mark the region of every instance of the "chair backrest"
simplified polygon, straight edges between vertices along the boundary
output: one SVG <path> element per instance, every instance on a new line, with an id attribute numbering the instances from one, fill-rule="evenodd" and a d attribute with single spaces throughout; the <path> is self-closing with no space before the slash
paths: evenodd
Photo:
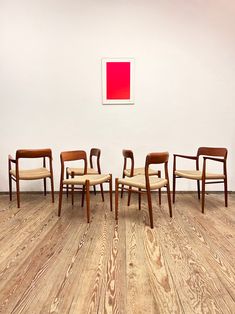
<path id="1" fill-rule="evenodd" d="M 150 185 L 149 180 L 149 165 L 154 164 L 164 164 L 165 177 L 168 181 L 169 179 L 168 171 L 168 167 L 169 153 L 167 152 L 152 152 L 154 153 L 150 153 L 146 156 L 145 169 L 146 187 L 147 188 L 149 188 Z"/>
<path id="2" fill-rule="evenodd" d="M 88 173 L 87 172 L 87 159 L 86 152 L 81 150 L 76 150 L 78 151 L 67 151 L 61 152 L 60 156 L 61 164 L 61 176 L 65 175 L 64 174 L 64 163 L 70 161 L 74 161 L 83 160 L 84 162 L 84 174 Z"/>
<path id="3" fill-rule="evenodd" d="M 219 157 L 223 157 L 225 160 L 227 157 L 227 152 L 228 152 L 226 148 L 209 147 L 199 147 L 197 154 L 197 158 L 198 157 L 202 155 L 209 156 Z"/>
<path id="4" fill-rule="evenodd" d="M 40 158 L 47 157 L 51 159 L 52 157 L 52 152 L 50 148 L 45 148 L 47 149 L 21 149 L 16 151 L 16 159 L 23 158 Z"/>
<path id="5" fill-rule="evenodd" d="M 99 174 L 101 174 L 100 160 L 101 150 L 97 148 L 91 148 L 90 153 L 90 167 L 93 168 L 94 168 L 93 165 L 93 157 L 96 157 L 97 159 L 97 169 Z"/>
<path id="6" fill-rule="evenodd" d="M 124 176 L 124 172 L 126 169 L 127 163 L 127 159 L 130 159 L 131 163 L 131 171 L 130 175 L 133 176 L 134 174 L 134 156 L 132 151 L 131 150 L 123 149 L 122 152 L 124 159 L 123 174 Z"/>

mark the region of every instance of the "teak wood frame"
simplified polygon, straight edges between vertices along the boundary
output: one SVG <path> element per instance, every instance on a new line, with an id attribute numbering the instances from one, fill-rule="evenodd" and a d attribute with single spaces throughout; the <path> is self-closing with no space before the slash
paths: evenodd
<path id="1" fill-rule="evenodd" d="M 65 162 L 71 161 L 82 160 L 84 161 L 84 175 L 88 174 L 87 173 L 87 159 L 86 152 L 81 150 L 77 150 L 79 151 L 71 151 L 61 152 L 60 156 L 61 164 L 60 188 L 59 197 L 58 214 L 59 218 L 61 216 L 62 200 L 63 190 L 69 188 L 70 189 L 72 190 L 72 206 L 74 202 L 73 198 L 74 190 L 74 186 L 73 184 L 71 188 L 68 187 L 68 184 L 63 184 L 65 169 Z M 83 198 L 84 196 L 84 192 L 86 195 L 86 201 L 87 209 L 86 207 L 87 215 L 87 221 L 89 224 L 90 220 L 90 181 L 86 179 L 85 184 L 81 185 L 83 186 L 82 191 L 83 191 L 82 196 Z M 109 183 L 110 205 L 110 209 L 112 212 L 112 176 L 110 173 L 110 179 L 105 183 Z M 74 176 L 74 174 L 72 174 L 72 179 Z M 82 202 L 82 207 L 83 205 L 83 200 Z"/>
<path id="2" fill-rule="evenodd" d="M 130 177 L 133 177 L 134 175 L 135 166 L 134 159 L 134 155 L 132 150 L 127 149 L 123 149 L 122 152 L 122 154 L 124 158 L 123 170 L 122 174 L 122 178 L 124 178 L 126 177 L 125 172 L 127 169 L 127 165 L 129 159 L 130 161 L 131 166 L 130 171 Z M 131 186 L 128 190 L 128 200 L 127 205 L 130 206 L 131 194 L 131 190 L 132 192 Z M 159 189 L 159 205 L 161 205 L 161 189 Z M 122 199 L 123 195 L 124 188 L 122 184 L 121 193 L 121 197 Z M 161 176 L 161 171 L 159 170 L 157 175 L 158 175 L 159 179 Z M 126 188 L 125 190 L 127 190 Z"/>
<path id="3" fill-rule="evenodd" d="M 185 159 L 195 160 L 196 164 L 196 170 L 199 170 L 199 160 L 200 156 L 203 156 L 202 179 L 197 181 L 197 188 L 198 198 L 200 201 L 200 181 L 202 181 L 202 189 L 201 193 L 202 201 L 201 207 L 202 209 L 202 213 L 204 213 L 205 203 L 205 184 L 214 184 L 223 183 L 224 187 L 225 207 L 229 206 L 228 205 L 228 199 L 227 176 L 227 154 L 228 152 L 226 148 L 204 147 L 199 147 L 196 156 L 191 156 L 176 154 L 174 154 L 173 169 L 173 203 L 175 203 L 175 195 L 176 183 L 176 179 L 183 178 L 175 174 L 176 168 L 176 162 L 177 158 L 187 158 Z M 207 160 L 212 161 L 223 163 L 223 169 L 224 179 L 217 181 L 212 181 L 212 179 L 206 181 L 206 170 Z"/>
<path id="4" fill-rule="evenodd" d="M 25 179 L 21 179 L 19 174 L 20 170 L 19 164 L 20 160 L 20 159 L 27 158 L 43 158 L 43 167 L 46 168 L 46 158 L 50 159 L 49 160 L 49 165 L 50 177 L 48 177 L 51 181 L 51 189 L 52 203 L 54 203 L 54 185 L 53 176 L 52 157 L 52 153 L 51 149 L 47 148 L 45 149 L 21 149 L 16 151 L 16 158 L 14 158 L 10 155 L 8 155 L 8 163 L 9 185 L 9 191 L 10 201 L 12 201 L 12 180 L 16 182 L 17 205 L 19 209 L 20 207 L 20 186 L 19 181 L 21 180 L 25 180 Z M 26 179 L 28 180 L 38 180 L 42 179 L 44 183 L 44 195 L 46 196 L 47 192 L 46 183 L 46 178 L 38 178 L 36 179 Z M 16 176 L 14 177 L 10 172 L 12 169 L 12 164 L 16 165 L 15 166 Z"/>
<path id="5" fill-rule="evenodd" d="M 169 153 L 167 152 L 164 152 L 160 153 L 151 153 L 146 156 L 145 169 L 145 180 L 146 184 L 145 191 L 139 188 L 137 190 L 135 189 L 131 191 L 137 193 L 138 193 L 139 198 L 138 196 L 139 211 L 141 208 L 141 194 L 147 194 L 150 222 L 150 227 L 153 228 L 153 219 L 152 204 L 151 193 L 149 177 L 149 165 L 154 164 L 164 164 L 165 179 L 167 180 L 167 184 L 165 186 L 167 190 L 167 194 L 169 210 L 170 217 L 172 217 L 172 210 L 171 201 L 170 188 L 168 170 L 168 165 Z M 120 185 L 119 180 L 117 177 L 115 180 L 115 219 L 118 220 L 118 192 L 119 188 L 120 190 L 124 189 L 128 191 L 129 191 L 129 187 L 127 190 L 121 183 L 121 187 L 118 185 Z"/>

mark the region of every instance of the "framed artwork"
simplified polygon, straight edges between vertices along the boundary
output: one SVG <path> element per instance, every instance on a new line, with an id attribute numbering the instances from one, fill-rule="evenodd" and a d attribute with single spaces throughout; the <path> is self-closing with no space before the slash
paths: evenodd
<path id="1" fill-rule="evenodd" d="M 103 104 L 134 104 L 134 92 L 133 88 L 134 66 L 134 60 L 127 58 L 106 58 L 102 60 L 102 100 Z"/>

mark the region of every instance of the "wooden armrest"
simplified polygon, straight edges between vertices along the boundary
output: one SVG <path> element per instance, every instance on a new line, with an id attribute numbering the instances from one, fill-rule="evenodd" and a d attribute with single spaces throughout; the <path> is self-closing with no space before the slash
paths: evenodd
<path id="1" fill-rule="evenodd" d="M 16 163 L 16 160 L 10 155 L 8 155 L 8 160 L 11 162 Z"/>
<path id="2" fill-rule="evenodd" d="M 198 157 L 196 156 L 190 156 L 177 154 L 173 154 L 174 157 L 179 157 L 188 159 L 197 160 Z"/>
<path id="3" fill-rule="evenodd" d="M 208 160 L 206 159 L 220 162 L 225 162 L 225 159 L 218 158 L 212 157 L 204 157 L 203 156 L 204 160 Z"/>

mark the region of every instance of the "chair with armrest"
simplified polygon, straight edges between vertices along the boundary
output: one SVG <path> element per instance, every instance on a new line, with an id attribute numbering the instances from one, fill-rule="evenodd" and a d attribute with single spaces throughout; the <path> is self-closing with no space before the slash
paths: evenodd
<path id="1" fill-rule="evenodd" d="M 139 174 L 135 176 L 123 178 L 116 178 L 115 183 L 115 215 L 116 221 L 118 218 L 118 189 L 125 189 L 129 191 L 129 188 L 133 188 L 132 191 L 138 193 L 139 197 L 138 199 L 139 203 L 139 209 L 141 209 L 141 194 L 147 193 L 148 204 L 150 220 L 150 225 L 153 229 L 153 217 L 152 208 L 151 191 L 165 187 L 167 188 L 167 192 L 168 202 L 170 217 L 172 217 L 172 209 L 171 204 L 170 189 L 168 171 L 168 164 L 169 152 L 162 152 L 160 153 L 151 153 L 147 155 L 145 165 L 145 170 L 144 174 Z M 164 170 L 165 178 L 160 178 L 159 176 L 151 174 L 149 166 L 153 164 L 164 164 Z"/>
<path id="2" fill-rule="evenodd" d="M 20 209 L 20 180 L 34 180 L 43 179 L 44 183 L 44 196 L 47 192 L 46 187 L 46 178 L 49 178 L 51 181 L 51 189 L 52 201 L 54 204 L 54 187 L 53 178 L 52 157 L 52 153 L 51 149 L 47 148 L 48 149 L 21 149 L 16 151 L 16 156 L 15 160 L 11 155 L 8 156 L 9 174 L 9 188 L 10 202 L 12 199 L 12 180 L 16 182 L 17 204 Z M 31 169 L 21 169 L 20 164 L 20 159 L 26 159 L 29 158 L 43 158 L 43 165 L 41 168 Z M 46 166 L 46 159 L 50 160 L 49 161 L 49 170 Z M 16 165 L 12 170 L 12 164 Z"/>
<path id="3" fill-rule="evenodd" d="M 226 163 L 227 159 L 227 154 L 228 152 L 226 148 L 204 147 L 200 147 L 197 152 L 197 156 L 190 156 L 184 155 L 174 154 L 173 170 L 173 203 L 175 203 L 176 178 L 183 178 L 197 181 L 197 186 L 198 198 L 200 201 L 200 183 L 201 181 L 202 190 L 201 194 L 202 200 L 202 213 L 204 213 L 205 201 L 205 184 L 212 184 L 223 183 L 224 187 L 225 207 L 229 206 L 228 205 L 227 177 L 227 167 Z M 183 170 L 178 170 L 176 163 L 178 158 L 190 159 L 195 161 L 195 170 L 191 169 Z M 211 173 L 207 171 L 207 162 L 209 161 L 218 162 L 223 164 L 223 173 Z M 199 162 L 200 156 L 203 156 L 203 163 L 202 170 L 199 169 Z"/>
<path id="4" fill-rule="evenodd" d="M 62 215 L 61 214 L 62 201 L 63 189 L 67 189 L 71 187 L 72 191 L 72 196 L 75 186 L 81 186 L 83 191 L 86 193 L 87 217 L 87 222 L 90 223 L 90 187 L 92 186 L 99 185 L 105 183 L 109 183 L 110 204 L 110 208 L 112 212 L 112 174 L 88 174 L 87 167 L 87 159 L 85 151 L 77 150 L 79 151 L 65 151 L 60 154 L 61 166 L 60 188 L 59 197 L 58 216 Z M 80 160 L 84 162 L 84 167 L 81 175 L 75 175 L 75 172 L 71 171 L 71 177 L 67 177 L 67 169 L 66 172 L 66 179 L 64 179 L 65 169 L 65 163 L 72 161 L 78 161 Z M 78 169 L 77 167 L 73 169 Z M 73 203 L 73 198 L 72 201 Z"/>
<path id="5" fill-rule="evenodd" d="M 97 148 L 91 148 L 90 153 L 89 159 L 90 163 L 90 167 L 87 168 L 87 174 L 101 174 L 100 158 L 101 154 L 101 150 Z M 67 167 L 66 170 L 66 179 L 67 179 L 73 175 L 73 176 L 82 175 L 84 174 L 84 169 L 82 168 L 75 168 Z M 104 201 L 104 197 L 103 186 L 104 185 L 100 184 L 100 188 L 102 200 Z M 93 164 L 94 158 L 96 158 L 96 166 Z M 96 195 L 96 188 L 94 184 L 93 188 Z M 84 197 L 84 193 L 83 192 L 82 205 L 83 206 Z M 67 198 L 68 196 L 68 187 L 67 189 Z"/>
<path id="6" fill-rule="evenodd" d="M 134 157 L 133 150 L 123 149 L 122 153 L 124 158 L 124 163 L 123 167 L 122 178 L 128 177 L 132 177 L 138 175 L 144 175 L 145 173 L 145 167 L 143 167 L 135 168 Z M 157 171 L 150 168 L 149 169 L 149 175 L 157 175 L 160 179 L 161 175 L 161 171 L 159 170 Z M 128 191 L 128 206 L 130 205 L 131 195 L 131 186 Z M 161 204 L 161 189 L 159 189 L 159 204 Z M 121 194 L 121 199 L 123 196 L 123 191 L 124 189 L 122 187 Z M 127 164 L 129 163 L 130 164 L 130 168 L 127 168 Z"/>

